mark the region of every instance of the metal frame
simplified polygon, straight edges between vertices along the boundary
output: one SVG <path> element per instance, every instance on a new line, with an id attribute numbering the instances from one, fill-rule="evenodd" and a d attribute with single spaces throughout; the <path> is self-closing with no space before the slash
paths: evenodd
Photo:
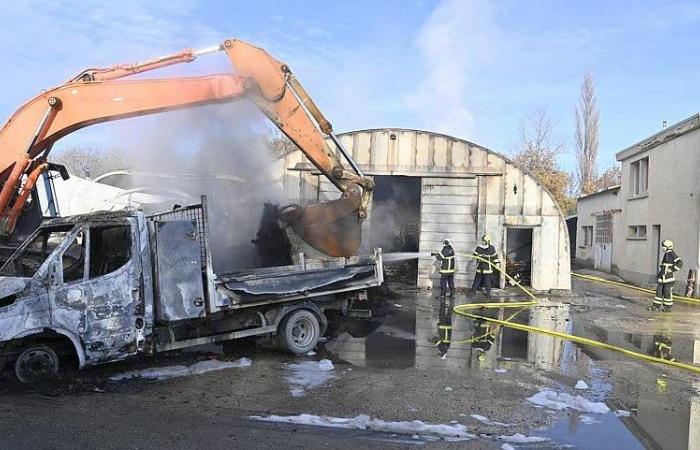
<path id="1" fill-rule="evenodd" d="M 216 297 L 215 292 L 213 267 L 212 262 L 210 242 L 208 208 L 208 204 L 206 195 L 202 195 L 200 204 L 191 205 L 183 207 L 170 211 L 154 214 L 147 217 L 151 222 L 173 220 L 195 220 L 200 244 L 201 264 L 204 283 L 204 288 L 207 299 L 206 304 L 208 313 L 210 314 L 219 310 L 218 306 L 212 304 Z"/>

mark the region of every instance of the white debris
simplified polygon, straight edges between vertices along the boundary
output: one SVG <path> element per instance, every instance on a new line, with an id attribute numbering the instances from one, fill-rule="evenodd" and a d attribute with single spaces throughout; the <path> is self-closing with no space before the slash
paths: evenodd
<path id="1" fill-rule="evenodd" d="M 202 361 L 189 366 L 179 365 L 149 368 L 145 369 L 129 371 L 117 374 L 110 377 L 110 381 L 118 381 L 138 378 L 146 380 L 161 380 L 199 374 L 226 369 L 247 367 L 251 365 L 252 361 L 248 358 L 241 358 L 233 362 L 214 360 Z"/>
<path id="2" fill-rule="evenodd" d="M 526 436 L 522 434 L 518 433 L 513 435 L 499 435 L 498 440 L 504 441 L 509 443 L 518 444 L 541 443 L 549 440 L 549 438 L 533 436 Z"/>
<path id="3" fill-rule="evenodd" d="M 471 417 L 476 420 L 486 425 L 489 425 L 505 427 L 512 426 L 512 424 L 495 421 L 493 421 L 486 417 L 481 415 L 476 414 L 472 414 Z"/>
<path id="4" fill-rule="evenodd" d="M 585 415 L 581 415 L 579 418 L 580 422 L 586 424 L 590 424 L 599 423 L 601 422 L 597 420 L 591 416 Z"/>
<path id="5" fill-rule="evenodd" d="M 615 416 L 618 417 L 630 417 L 631 413 L 629 411 L 623 410 L 616 410 L 615 412 Z"/>
<path id="6" fill-rule="evenodd" d="M 394 306 L 397 307 L 401 308 L 403 306 L 400 304 L 395 303 Z"/>
<path id="7" fill-rule="evenodd" d="M 316 354 L 316 352 L 312 350 L 308 351 L 308 352 L 303 355 L 305 356 L 315 356 Z"/>
<path id="8" fill-rule="evenodd" d="M 443 389 L 446 391 L 452 391 L 453 389 L 452 387 L 448 386 Z"/>
<path id="9" fill-rule="evenodd" d="M 306 390 L 318 387 L 326 383 L 328 380 L 336 378 L 334 371 L 334 365 L 329 359 L 323 359 L 319 361 L 305 361 L 298 363 L 288 365 L 290 373 L 285 377 L 290 387 L 290 392 L 293 397 L 300 397 L 304 396 Z"/>
<path id="10" fill-rule="evenodd" d="M 496 368 L 498 369 L 494 369 L 494 372 L 500 374 L 508 372 L 508 369 L 502 368 Z"/>
<path id="11" fill-rule="evenodd" d="M 516 450 L 515 447 L 507 443 L 504 443 L 501 447 L 502 450 Z"/>
<path id="12" fill-rule="evenodd" d="M 465 426 L 460 424 L 451 425 L 447 424 L 434 424 L 423 422 L 418 420 L 397 422 L 378 419 L 362 414 L 355 417 L 344 418 L 327 416 L 320 416 L 309 414 L 302 414 L 293 416 L 280 416 L 276 415 L 264 416 L 250 416 L 250 419 L 268 422 L 274 422 L 335 428 L 366 430 L 370 430 L 378 432 L 393 433 L 410 436 L 416 439 L 427 437 L 431 438 L 452 439 L 459 438 L 465 440 L 475 438 L 474 434 L 468 433 Z"/>
<path id="13" fill-rule="evenodd" d="M 610 410 L 606 404 L 602 402 L 592 402 L 580 396 L 574 396 L 564 393 L 560 393 L 548 389 L 544 389 L 526 400 L 535 405 L 545 407 L 554 410 L 560 410 L 573 409 L 582 412 L 587 413 L 604 414 L 609 412 Z"/>
<path id="14" fill-rule="evenodd" d="M 575 389 L 584 390 L 589 389 L 589 386 L 586 382 L 582 380 L 578 380 L 575 386 Z"/>

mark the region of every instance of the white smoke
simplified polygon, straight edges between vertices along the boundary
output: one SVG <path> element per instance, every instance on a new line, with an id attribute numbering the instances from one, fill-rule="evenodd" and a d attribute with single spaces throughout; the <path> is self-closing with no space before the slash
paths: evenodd
<path id="1" fill-rule="evenodd" d="M 470 78 L 487 59 L 495 38 L 492 23 L 491 3 L 484 0 L 465 1 L 461 0 L 443 0 L 428 17 L 421 28 L 415 43 L 423 59 L 422 64 L 426 77 L 407 101 L 408 106 L 423 120 L 424 128 L 462 137 L 472 134 L 474 125 L 474 114 L 468 105 Z"/>
<path id="2" fill-rule="evenodd" d="M 257 249 L 250 241 L 256 237 L 265 202 L 284 203 L 284 195 L 280 180 L 280 167 L 275 161 L 267 142 L 267 120 L 248 101 L 229 104 L 208 106 L 158 116 L 157 120 L 149 120 L 147 127 L 140 126 L 138 132 L 125 133 L 122 145 L 125 149 L 127 168 L 132 171 L 176 175 L 172 177 L 161 178 L 148 175 L 129 178 L 130 188 L 152 186 L 164 191 L 171 190 L 187 194 L 192 202 L 199 202 L 200 195 L 206 194 L 208 199 L 213 262 L 217 273 L 256 267 Z M 237 177 L 245 181 L 236 181 L 225 177 Z"/>

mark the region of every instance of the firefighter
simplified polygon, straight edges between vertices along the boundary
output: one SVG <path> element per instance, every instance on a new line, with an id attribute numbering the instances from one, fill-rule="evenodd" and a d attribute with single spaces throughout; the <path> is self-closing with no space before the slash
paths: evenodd
<path id="1" fill-rule="evenodd" d="M 665 240 L 661 243 L 664 254 L 661 260 L 658 274 L 656 294 L 652 305 L 647 309 L 650 311 L 659 311 L 663 307 L 663 312 L 670 312 L 673 306 L 673 286 L 675 282 L 675 278 L 674 274 L 682 268 L 682 261 L 673 250 L 673 242 L 670 240 Z"/>
<path id="2" fill-rule="evenodd" d="M 439 336 L 437 344 L 438 349 L 442 358 L 445 359 L 451 344 L 452 332 L 452 301 L 449 301 L 443 298 L 440 303 L 440 307 L 438 325 L 438 334 Z"/>
<path id="3" fill-rule="evenodd" d="M 670 336 L 666 335 L 654 335 L 654 350 L 653 354 L 655 357 L 671 361 L 675 361 L 675 359 L 672 355 L 672 341 Z"/>
<path id="4" fill-rule="evenodd" d="M 474 319 L 473 324 L 474 330 L 472 338 L 472 348 L 476 353 L 477 361 L 484 361 L 486 358 L 486 354 L 492 347 L 496 339 L 496 334 L 499 329 L 498 325 L 489 323 L 482 319 Z"/>
<path id="5" fill-rule="evenodd" d="M 487 296 L 490 296 L 491 284 L 491 278 L 494 272 L 493 265 L 500 266 L 500 261 L 496 249 L 491 243 L 491 237 L 489 234 L 485 234 L 482 238 L 482 243 L 477 247 L 473 253 L 474 256 L 482 259 L 477 259 L 476 272 L 472 287 L 472 290 L 476 291 L 483 286 Z M 488 261 L 492 264 L 485 262 Z"/>
<path id="6" fill-rule="evenodd" d="M 441 292 L 440 297 L 445 298 L 448 285 L 450 292 L 449 297 L 454 297 L 454 291 L 455 253 L 448 238 L 443 239 L 443 247 L 441 251 L 437 252 L 432 252 L 431 255 L 437 258 L 441 263 L 439 271 L 441 276 L 440 279 L 440 284 Z"/>

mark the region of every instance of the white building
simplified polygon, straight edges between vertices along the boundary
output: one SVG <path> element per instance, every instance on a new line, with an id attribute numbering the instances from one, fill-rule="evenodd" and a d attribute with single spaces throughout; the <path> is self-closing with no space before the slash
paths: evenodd
<path id="1" fill-rule="evenodd" d="M 537 290 L 570 289 L 570 261 L 568 232 L 564 218 L 552 195 L 530 175 L 503 156 L 471 142 L 432 132 L 402 129 L 372 129 L 340 134 L 339 139 L 366 175 L 373 177 L 376 184 L 371 210 L 365 224 L 363 243 L 366 250 L 372 247 L 381 247 L 386 251 L 419 251 L 424 254 L 441 249 L 443 237 L 450 237 L 457 253 L 471 253 L 484 233 L 490 233 L 502 260 L 506 259 L 531 279 L 531 286 Z M 285 194 L 289 201 L 305 204 L 338 198 L 338 190 L 311 166 L 300 151 L 286 156 L 284 178 Z M 422 256 L 418 264 L 417 284 L 421 286 L 433 286 L 439 277 L 434 258 Z M 456 286 L 471 286 L 475 264 L 466 257 L 457 256 Z"/>
<path id="2" fill-rule="evenodd" d="M 674 240 L 676 253 L 684 260 L 684 268 L 676 276 L 678 289 L 684 290 L 689 269 L 697 272 L 700 261 L 700 178 L 697 171 L 700 166 L 700 115 L 696 114 L 617 153 L 616 158 L 622 165 L 622 179 L 621 186 L 580 198 L 578 202 L 578 214 L 576 256 L 577 262 L 618 274 L 625 279 L 641 284 L 655 283 L 658 270 L 661 242 L 666 239 Z"/>

